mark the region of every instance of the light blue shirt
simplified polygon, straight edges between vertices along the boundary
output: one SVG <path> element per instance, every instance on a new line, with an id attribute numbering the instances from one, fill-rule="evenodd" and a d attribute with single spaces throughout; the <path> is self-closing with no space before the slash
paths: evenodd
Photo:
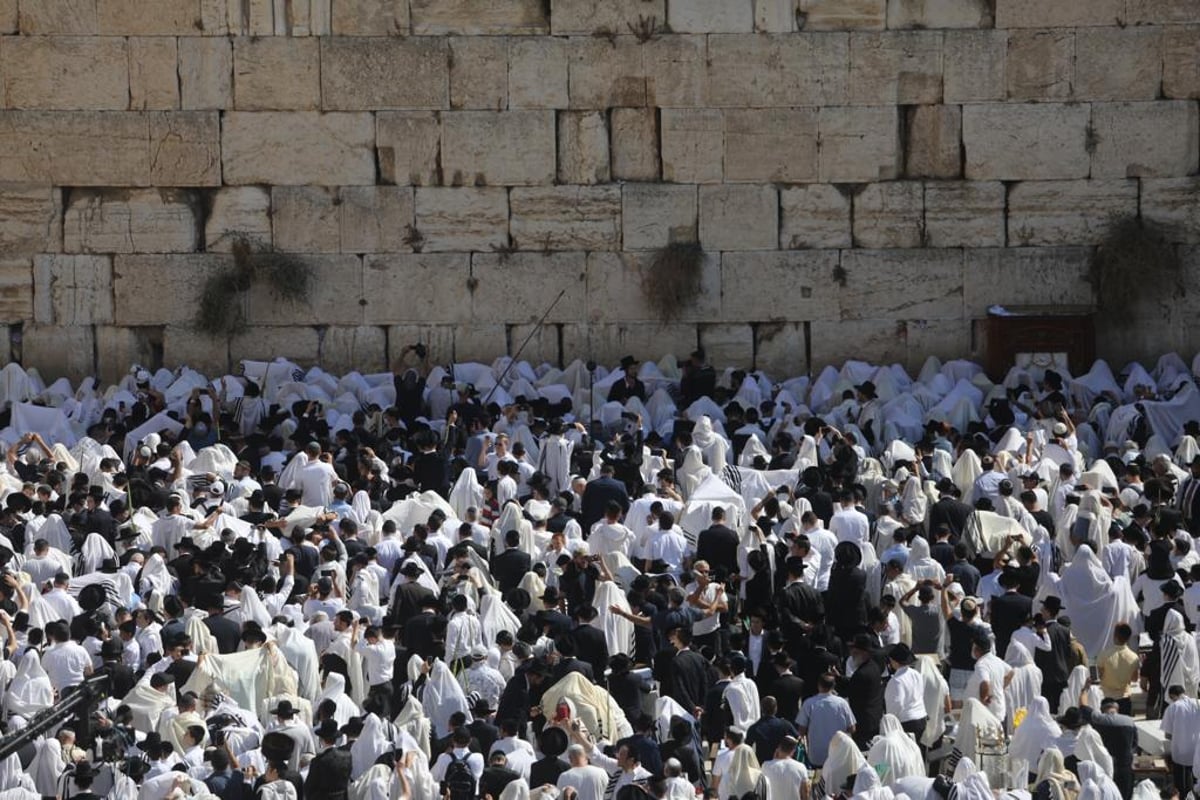
<path id="1" fill-rule="evenodd" d="M 816 695 L 804 701 L 796 720 L 797 727 L 807 729 L 807 753 L 810 764 L 816 767 L 822 766 L 828 757 L 829 745 L 834 735 L 840 731 L 846 731 L 857 722 L 847 700 L 835 694 L 829 693 Z"/>

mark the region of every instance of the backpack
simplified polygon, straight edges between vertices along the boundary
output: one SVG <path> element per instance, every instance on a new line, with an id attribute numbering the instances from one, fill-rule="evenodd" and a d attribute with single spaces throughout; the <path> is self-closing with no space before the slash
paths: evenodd
<path id="1" fill-rule="evenodd" d="M 443 781 L 443 788 L 449 795 L 449 800 L 473 800 L 476 795 L 476 783 L 475 778 L 465 758 L 460 759 L 450 752 L 451 761 L 446 770 Z"/>

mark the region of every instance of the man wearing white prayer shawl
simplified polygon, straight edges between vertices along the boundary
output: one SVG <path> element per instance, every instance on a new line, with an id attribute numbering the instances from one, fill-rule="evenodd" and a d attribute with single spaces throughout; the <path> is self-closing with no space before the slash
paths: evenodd
<path id="1" fill-rule="evenodd" d="M 1164 711 L 1161 720 L 1161 730 L 1169 742 L 1169 757 L 1174 785 L 1181 787 L 1188 787 L 1194 785 L 1193 770 L 1197 744 L 1200 739 L 1200 702 L 1195 698 L 1184 693 L 1182 686 L 1170 686 L 1167 691 L 1170 703 Z"/>

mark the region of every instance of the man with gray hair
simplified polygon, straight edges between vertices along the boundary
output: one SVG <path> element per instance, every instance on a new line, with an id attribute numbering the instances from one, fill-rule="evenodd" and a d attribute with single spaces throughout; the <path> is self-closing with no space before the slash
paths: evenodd
<path id="1" fill-rule="evenodd" d="M 582 744 L 574 743 L 567 748 L 566 755 L 571 768 L 561 774 L 557 782 L 557 787 L 562 793 L 564 800 L 603 800 L 610 776 L 600 767 L 590 765 L 586 750 Z"/>

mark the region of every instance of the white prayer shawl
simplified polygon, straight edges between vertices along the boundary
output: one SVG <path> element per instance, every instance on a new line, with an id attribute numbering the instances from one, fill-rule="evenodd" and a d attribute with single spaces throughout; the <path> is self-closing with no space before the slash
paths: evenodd
<path id="1" fill-rule="evenodd" d="M 1027 773 L 1034 771 L 1043 750 L 1056 741 L 1061 736 L 1062 730 L 1050 713 L 1048 701 L 1043 697 L 1038 696 L 1031 700 L 1026 715 L 1020 725 L 1015 728 L 1009 746 L 1009 757 L 1011 764 L 1013 786 L 1023 786 L 1027 784 Z"/>
<path id="2" fill-rule="evenodd" d="M 1097 731 L 1090 725 L 1085 725 L 1079 730 L 1075 744 L 1074 755 L 1080 762 L 1089 761 L 1096 763 L 1107 774 L 1111 775 L 1114 767 L 1113 758 L 1106 748 Z"/>
<path id="3" fill-rule="evenodd" d="M 147 673 L 121 701 L 129 706 L 133 715 L 133 726 L 136 730 L 146 733 L 157 730 L 157 724 L 163 711 L 176 705 L 175 686 L 168 686 L 166 694 L 150 686 L 151 673 Z"/>
<path id="4" fill-rule="evenodd" d="M 203 621 L 206 615 L 196 609 L 187 609 L 184 618 L 185 631 L 192 640 L 192 650 L 197 654 L 217 654 L 219 649 L 211 631 Z"/>
<path id="5" fill-rule="evenodd" d="M 38 712 L 54 704 L 54 690 L 35 650 L 29 650 L 24 654 L 13 678 L 3 699 L 3 709 L 7 715 L 16 715 L 28 719 Z"/>
<path id="6" fill-rule="evenodd" d="M 412 737 L 418 744 L 427 762 L 431 755 L 431 723 L 429 717 L 425 714 L 423 706 L 420 700 L 410 693 L 407 702 L 394 719 L 394 725 Z"/>
<path id="7" fill-rule="evenodd" d="M 365 718 L 362 732 L 350 747 L 350 751 L 352 758 L 352 768 L 351 779 L 358 779 L 372 766 L 377 758 L 387 752 L 391 751 L 394 747 L 386 732 L 383 721 L 374 713 L 370 713 Z"/>
<path id="8" fill-rule="evenodd" d="M 902 778 L 925 775 L 927 771 L 920 749 L 910 734 L 904 731 L 897 717 L 892 714 L 884 714 L 880 724 L 880 733 L 871 744 L 867 756 L 868 762 L 877 769 L 881 766 L 888 767 L 882 776 L 889 785 Z"/>
<path id="9" fill-rule="evenodd" d="M 964 542 L 973 553 L 987 557 L 992 557 L 1005 550 L 1013 550 L 1013 545 L 1008 543 L 1008 536 L 1020 536 L 1022 544 L 1029 544 L 1032 538 L 1018 520 L 989 511 L 977 510 L 968 517 L 966 529 L 963 534 Z"/>
<path id="10" fill-rule="evenodd" d="M 696 422 L 692 434 L 693 442 L 702 452 L 705 464 L 715 473 L 719 473 L 727 464 L 727 458 L 728 444 L 725 438 L 714 430 L 713 420 L 707 416 L 701 416 Z"/>
<path id="11" fill-rule="evenodd" d="M 58 513 L 48 515 L 36 532 L 36 537 L 28 537 L 32 542 L 33 538 L 44 538 L 51 547 L 67 554 L 74 548 L 66 523 Z"/>
<path id="12" fill-rule="evenodd" d="M 15 752 L 0 762 L 0 789 L 7 791 L 15 789 L 22 789 L 33 792 L 36 788 L 31 777 L 21 766 L 19 755 Z"/>
<path id="13" fill-rule="evenodd" d="M 431 668 L 422 698 L 422 704 L 428 711 L 434 736 L 439 737 L 447 736 L 450 731 L 449 718 L 454 712 L 461 711 L 465 714 L 468 724 L 473 718 L 464 691 L 444 661 L 437 659 Z"/>
<path id="14" fill-rule="evenodd" d="M 1012 675 L 1004 690 L 1006 698 L 1007 722 L 1010 729 L 1013 725 L 1013 718 L 1019 709 L 1028 709 L 1034 698 L 1041 697 L 1042 672 L 1036 665 L 1030 652 L 1022 643 L 1011 641 L 1004 659 L 1012 669 Z"/>
<path id="15" fill-rule="evenodd" d="M 991 788 L 987 775 L 982 772 L 976 771 L 955 786 L 955 800 L 995 800 L 995 795 Z"/>
<path id="16" fill-rule="evenodd" d="M 1182 615 L 1174 609 L 1167 611 L 1159 644 L 1161 649 L 1161 686 L 1168 687 L 1175 685 L 1183 686 L 1187 696 L 1195 697 L 1200 679 L 1200 666 L 1198 662 L 1196 642 L 1194 636 L 1186 632 Z"/>
<path id="17" fill-rule="evenodd" d="M 263 700 L 269 697 L 296 693 L 297 686 L 295 674 L 285 660 L 279 649 L 265 646 L 257 649 L 224 655 L 211 652 L 199 661 L 183 691 L 191 691 L 200 696 L 210 686 L 215 685 L 220 692 L 229 696 L 242 708 L 258 710 L 261 718 L 265 723 L 266 717 L 262 712 Z"/>
<path id="18" fill-rule="evenodd" d="M 927 580 L 934 580 L 940 585 L 945 581 L 945 571 L 941 564 L 931 557 L 928 540 L 923 537 L 917 537 L 913 540 L 904 571 L 913 577 L 917 583 Z"/>
<path id="19" fill-rule="evenodd" d="M 476 471 L 469 467 L 463 470 L 450 493 L 449 503 L 457 519 L 467 519 L 467 508 L 481 508 L 483 504 L 483 488 L 477 477 Z"/>
<path id="20" fill-rule="evenodd" d="M 481 593 L 480 602 L 480 622 L 482 630 L 483 641 L 487 643 L 495 642 L 497 633 L 505 631 L 515 636 L 521 625 L 520 619 L 503 601 L 498 591 L 490 590 Z"/>
<path id="21" fill-rule="evenodd" d="M 928 747 L 941 738 L 945 731 L 945 703 L 950 691 L 945 678 L 942 674 L 936 657 L 928 655 L 917 656 L 917 666 L 925 681 L 924 694 L 924 704 L 928 720 L 921 741 Z"/>
<path id="22" fill-rule="evenodd" d="M 982 738 L 995 738 L 1003 735 L 1003 722 L 976 698 L 967 698 L 964 703 L 955 742 L 957 748 L 966 758 L 975 759 L 978 741 Z"/>
<path id="23" fill-rule="evenodd" d="M 161 597 L 174 593 L 174 579 L 169 572 L 162 555 L 155 553 L 146 560 L 142 569 L 138 589 L 139 593 L 144 596 L 151 592 L 157 592 Z"/>
<path id="24" fill-rule="evenodd" d="M 401 800 L 399 781 L 393 768 L 383 764 L 370 764 L 349 786 L 347 790 L 348 800 Z M 422 796 L 421 800 L 436 800 L 431 795 L 427 798 Z M 411 800 L 418 800 L 418 795 L 414 793 Z"/>
<path id="25" fill-rule="evenodd" d="M 1060 695 L 1059 706 L 1060 714 L 1070 708 L 1075 708 L 1079 706 L 1079 699 L 1085 689 L 1087 690 L 1089 707 L 1096 708 L 1100 707 L 1103 697 L 1099 687 L 1091 683 L 1090 673 L 1087 667 L 1081 665 L 1073 668 L 1069 674 L 1067 687 L 1063 689 Z"/>
<path id="26" fill-rule="evenodd" d="M 982 466 L 978 456 L 973 450 L 963 450 L 953 468 L 952 479 L 961 493 L 961 501 L 972 506 L 974 502 L 974 490 L 975 482 L 982 473 Z"/>
<path id="27" fill-rule="evenodd" d="M 610 607 L 615 606 L 627 612 L 631 610 L 625 592 L 612 582 L 605 581 L 597 585 L 593 605 L 599 612 L 593 623 L 604 632 L 609 654 L 632 652 L 634 637 L 634 624 L 623 616 L 610 612 Z"/>
<path id="28" fill-rule="evenodd" d="M 546 718 L 551 718 L 559 701 L 565 699 L 571 702 L 584 726 L 598 739 L 602 738 L 613 741 L 632 735 L 632 728 L 621 708 L 604 689 L 592 683 L 577 672 L 571 672 L 545 691 L 542 698 L 541 707 Z"/>
<path id="29" fill-rule="evenodd" d="M 1121 793 L 1110 775 L 1112 775 L 1111 756 L 1109 756 L 1110 766 L 1106 768 L 1100 763 L 1093 760 L 1080 758 L 1077 767 L 1079 777 L 1084 786 L 1084 791 L 1081 795 L 1081 800 L 1088 791 L 1088 785 L 1095 787 L 1092 794 L 1086 800 L 1121 800 Z M 1185 787 L 1180 787 L 1182 792 Z M 1076 752 L 1078 758 L 1078 746 Z"/>
<path id="30" fill-rule="evenodd" d="M 822 775 L 825 781 L 826 790 L 832 795 L 837 793 L 851 775 L 856 775 L 862 768 L 869 766 L 867 761 L 851 737 L 843 731 L 838 731 L 833 736 L 830 742 L 826 761 L 822 768 Z"/>
<path id="31" fill-rule="evenodd" d="M 59 779 L 66 765 L 63 756 L 61 744 L 54 735 L 39 739 L 35 742 L 36 752 L 28 770 L 35 787 L 39 795 L 54 797 L 58 796 L 61 790 Z"/>
<path id="32" fill-rule="evenodd" d="M 729 710 L 734 725 L 744 730 L 761 718 L 761 705 L 757 686 L 743 674 L 735 676 L 726 687 L 723 693 L 723 699 Z"/>
<path id="33" fill-rule="evenodd" d="M 729 762 L 727 771 L 721 777 L 722 795 L 739 798 L 749 793 L 757 792 L 765 783 L 754 749 L 745 744 L 740 744 L 734 749 Z"/>
<path id="34" fill-rule="evenodd" d="M 331 672 L 326 675 L 324 689 L 312 702 L 314 710 L 318 709 L 325 700 L 332 700 L 336 706 L 334 717 L 339 726 L 345 725 L 350 719 L 361 715 L 361 710 L 345 691 L 345 677 L 338 672 Z"/>
<path id="35" fill-rule="evenodd" d="M 1066 613 L 1070 615 L 1073 623 L 1072 631 L 1089 655 L 1095 658 L 1110 641 L 1113 627 L 1119 623 L 1130 623 L 1136 618 L 1138 610 L 1127 580 L 1123 577 L 1111 578 L 1105 571 L 1099 559 L 1089 546 L 1084 545 L 1079 548 L 1071 562 L 1062 572 L 1058 591 Z"/>

